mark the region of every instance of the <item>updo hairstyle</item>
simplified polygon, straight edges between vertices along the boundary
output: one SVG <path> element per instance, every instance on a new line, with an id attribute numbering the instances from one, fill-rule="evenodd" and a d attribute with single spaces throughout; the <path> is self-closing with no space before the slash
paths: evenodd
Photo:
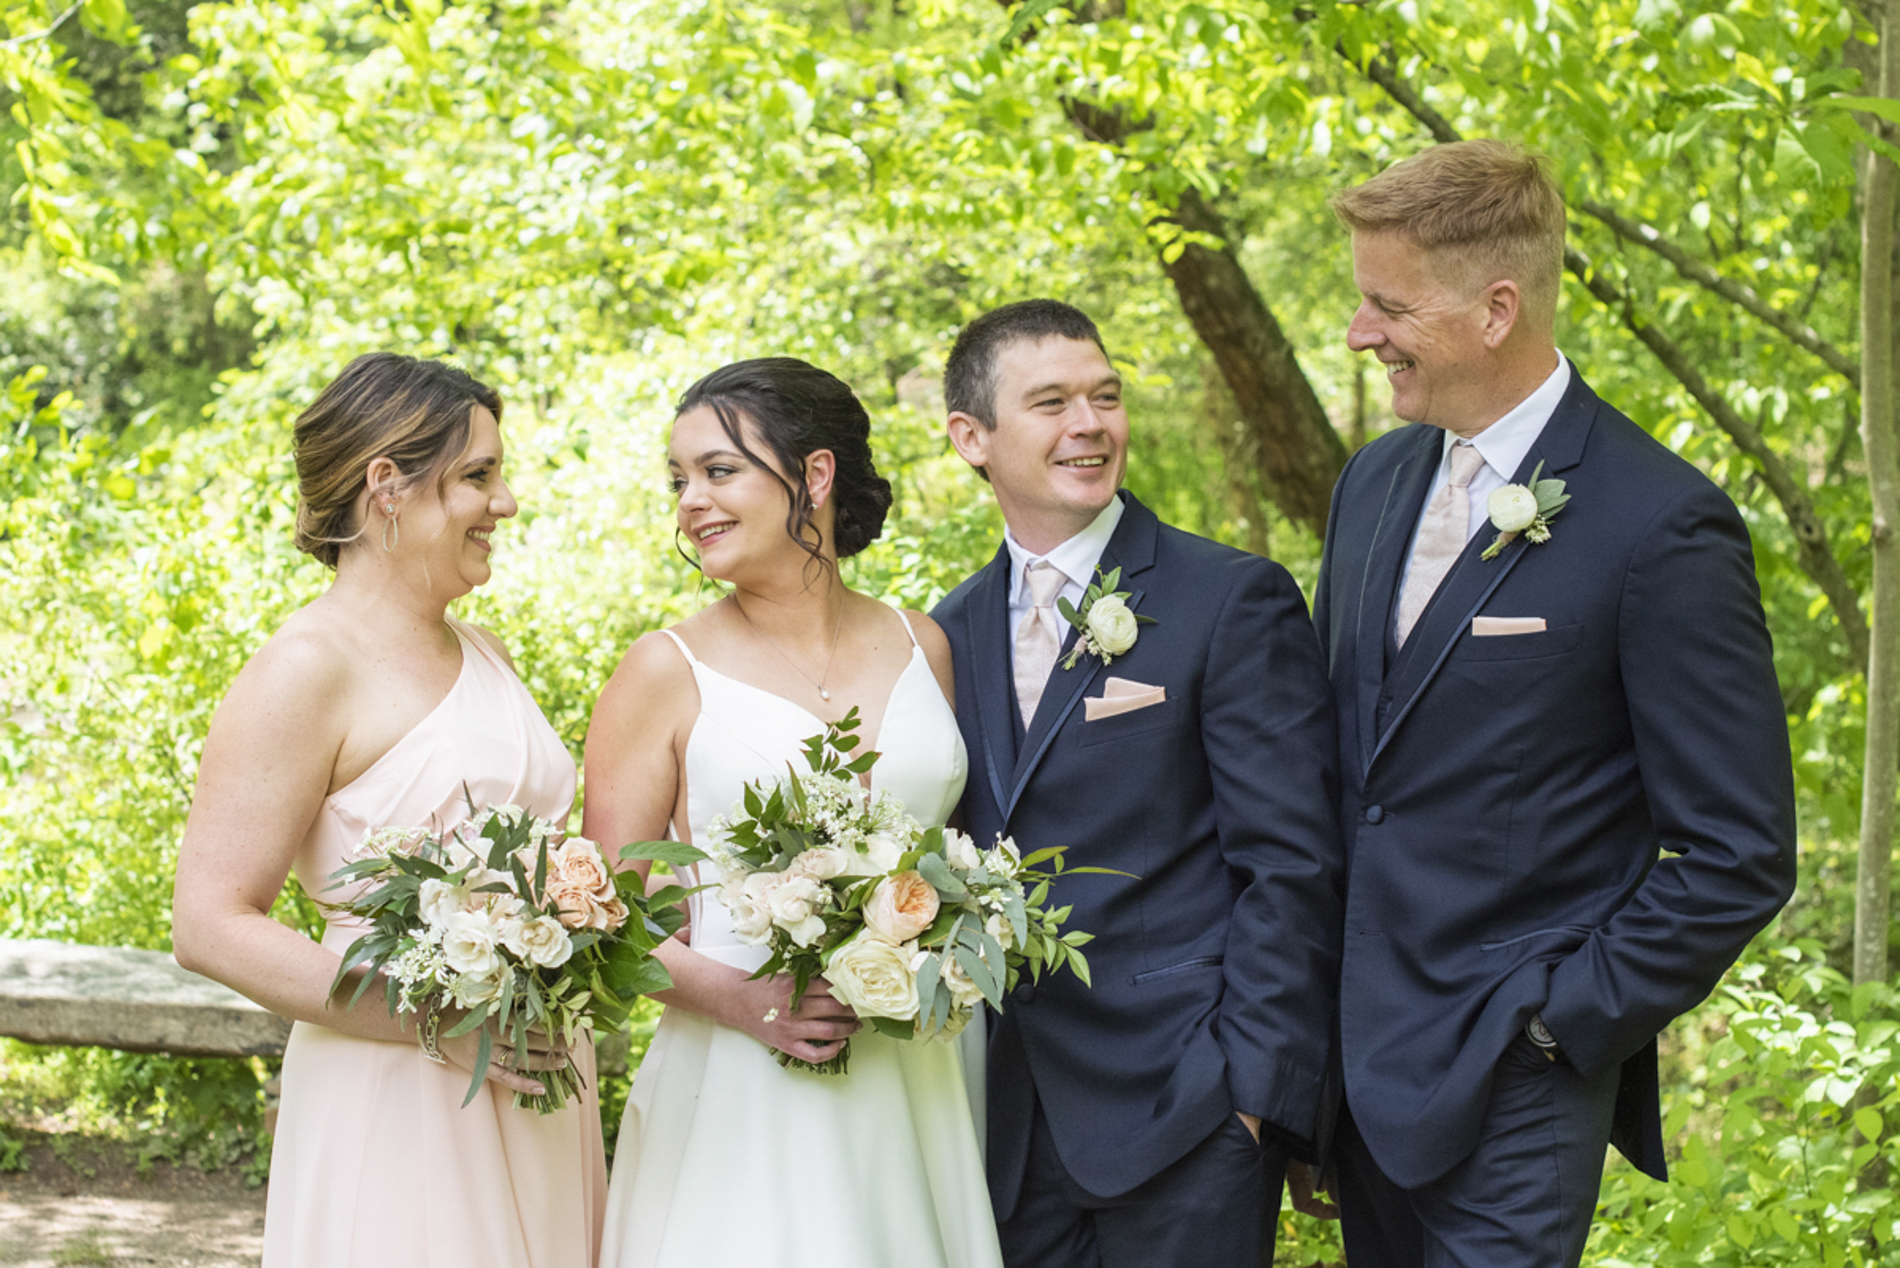
<path id="1" fill-rule="evenodd" d="M 785 531 L 816 559 L 822 559 L 822 538 L 813 522 L 814 509 L 804 474 L 804 459 L 816 450 L 829 450 L 836 460 L 832 491 L 836 556 L 841 559 L 857 554 L 879 537 L 893 497 L 890 483 L 876 473 L 869 446 L 870 417 L 849 387 L 834 375 L 795 358 L 773 357 L 738 362 L 716 370 L 693 385 L 678 402 L 676 417 L 702 405 L 711 409 L 738 452 L 777 478 L 790 499 Z M 743 422 L 749 419 L 774 461 L 765 463 L 746 443 Z M 815 545 L 806 530 L 819 538 Z"/>
<path id="2" fill-rule="evenodd" d="M 444 475 L 450 462 L 467 448 L 472 408 L 483 405 L 499 421 L 503 405 L 498 393 L 453 364 L 380 351 L 357 357 L 294 423 L 294 453 L 299 492 L 294 545 L 335 569 L 342 547 L 360 539 L 367 525 L 356 523 L 355 503 L 365 486 L 368 466 L 377 458 L 390 458 L 401 474 L 397 491 L 408 490 L 433 471 Z"/>

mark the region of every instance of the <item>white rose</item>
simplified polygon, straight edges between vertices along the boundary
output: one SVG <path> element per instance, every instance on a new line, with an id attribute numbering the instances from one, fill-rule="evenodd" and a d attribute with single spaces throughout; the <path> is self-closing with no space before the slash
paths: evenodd
<path id="1" fill-rule="evenodd" d="M 1128 651 L 1136 641 L 1138 629 L 1136 618 L 1123 599 L 1114 595 L 1104 595 L 1090 605 L 1086 618 L 1090 638 L 1097 648 L 1108 655 L 1120 655 Z"/>
<path id="2" fill-rule="evenodd" d="M 944 836 L 945 852 L 946 858 L 951 867 L 960 871 L 972 871 L 982 864 L 981 852 L 975 847 L 973 839 L 966 834 L 953 830 L 946 830 Z"/>
<path id="3" fill-rule="evenodd" d="M 1487 505 L 1492 525 L 1502 532 L 1518 533 L 1526 529 L 1536 520 L 1538 512 L 1537 497 L 1528 487 L 1516 484 L 1508 484 L 1491 493 Z"/>
<path id="4" fill-rule="evenodd" d="M 1012 948 L 1014 940 L 1013 927 L 1003 914 L 993 914 L 985 921 L 985 932 L 995 939 L 1006 952 Z"/>
<path id="5" fill-rule="evenodd" d="M 790 874 L 806 877 L 819 881 L 827 881 L 844 874 L 851 863 L 845 852 L 829 848 L 819 847 L 806 850 L 794 858 L 788 869 Z"/>
<path id="6" fill-rule="evenodd" d="M 906 842 L 893 834 L 885 832 L 879 832 L 871 835 L 864 844 L 864 853 L 873 870 L 872 874 L 887 873 L 896 869 L 904 852 Z"/>
<path id="7" fill-rule="evenodd" d="M 824 935 L 825 924 L 818 912 L 827 895 L 825 888 L 812 878 L 785 873 L 765 892 L 764 903 L 774 924 L 788 933 L 796 945 L 803 947 L 810 946 Z"/>
<path id="8" fill-rule="evenodd" d="M 516 956 L 545 968 L 559 967 L 571 957 L 572 948 L 563 925 L 553 917 L 541 916 L 531 920 L 513 922 L 503 931 L 503 944 Z"/>
<path id="9" fill-rule="evenodd" d="M 454 1003 L 461 1008 L 472 1010 L 479 1008 L 499 997 L 507 970 L 498 963 L 495 969 L 487 972 L 463 974 L 452 983 L 449 994 Z"/>
<path id="10" fill-rule="evenodd" d="M 749 945 L 762 945 L 769 940 L 772 925 L 770 913 L 751 895 L 746 882 L 727 882 L 721 886 L 720 895 L 731 915 L 735 935 L 740 941 Z M 754 873 L 753 877 L 770 875 L 763 873 Z"/>
<path id="11" fill-rule="evenodd" d="M 833 954 L 825 974 L 834 997 L 849 1005 L 861 1018 L 881 1016 L 901 1020 L 915 1018 L 918 1000 L 915 975 L 910 966 L 915 947 L 900 947 L 874 938 L 860 936 L 847 943 Z"/>
<path id="12" fill-rule="evenodd" d="M 984 999 L 981 991 L 953 955 L 944 955 L 939 981 L 949 990 L 953 1004 L 960 1010 L 970 1008 Z"/>
<path id="13" fill-rule="evenodd" d="M 444 933 L 442 946 L 445 960 L 452 969 L 461 974 L 488 974 L 502 966 L 496 950 L 498 939 L 496 926 L 484 914 L 458 911 L 449 915 L 443 923 Z"/>
<path id="14" fill-rule="evenodd" d="M 439 879 L 425 879 L 420 887 L 418 896 L 421 916 L 426 924 L 431 927 L 443 926 L 452 914 L 467 911 L 471 892 L 466 888 L 451 885 Z"/>

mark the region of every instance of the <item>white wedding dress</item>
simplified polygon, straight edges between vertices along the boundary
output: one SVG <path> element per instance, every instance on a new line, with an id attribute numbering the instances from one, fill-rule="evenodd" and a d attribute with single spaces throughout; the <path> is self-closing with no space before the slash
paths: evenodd
<path id="1" fill-rule="evenodd" d="M 966 1087 L 965 1054 L 981 1062 L 977 1022 L 960 1042 L 902 1042 L 865 1027 L 851 1039 L 848 1074 L 827 1076 L 783 1067 L 757 1039 L 675 1007 L 664 1014 L 635 1078 L 622 1120 L 610 1186 L 601 1268 L 894 1268 L 987 1268 L 1001 1263 L 972 1104 L 981 1105 L 979 1067 Z M 823 731 L 824 721 L 788 700 L 723 675 L 698 662 L 682 640 L 668 632 L 693 667 L 701 708 L 686 749 L 686 778 L 692 837 L 700 839 L 709 820 L 732 811 L 748 781 L 772 782 L 792 766 L 804 772 L 802 741 Z M 882 755 L 872 770 L 872 786 L 900 797 L 914 817 L 926 825 L 942 824 L 961 796 L 968 762 L 956 721 L 913 634 L 911 659 L 892 688 L 876 743 Z M 691 945 L 701 954 L 751 972 L 765 961 L 765 950 L 740 943 L 715 889 L 693 897 Z"/>

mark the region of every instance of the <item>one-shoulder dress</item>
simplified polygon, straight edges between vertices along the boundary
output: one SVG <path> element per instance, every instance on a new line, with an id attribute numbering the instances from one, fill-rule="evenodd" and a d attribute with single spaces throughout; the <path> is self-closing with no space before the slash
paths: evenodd
<path id="1" fill-rule="evenodd" d="M 285 1054 L 265 1221 L 264 1268 L 594 1268 L 607 1181 L 591 1046 L 575 1054 L 587 1090 L 554 1115 L 513 1106 L 511 1092 L 491 1082 L 463 1109 L 470 1073 L 426 1060 L 415 1043 L 366 1040 L 302 1021 L 294 1024 Z M 574 762 L 517 677 L 481 636 L 451 619 L 464 658 L 457 682 L 435 709 L 353 782 L 326 798 L 295 860 L 294 871 L 307 892 L 318 899 L 368 830 L 396 825 L 451 826 L 467 816 L 467 805 L 512 804 L 557 821 L 566 819 L 577 787 Z M 360 932 L 360 925 L 332 916 L 322 944 L 341 956 Z"/>
<path id="2" fill-rule="evenodd" d="M 963 1062 L 964 1043 L 899 1041 L 865 1027 L 852 1038 L 848 1074 L 826 1075 L 782 1067 L 757 1039 L 694 1013 L 668 1008 L 635 1078 L 618 1135 L 601 1268 L 1000 1268 L 1001 1261 Z M 707 823 L 735 806 L 747 781 L 773 781 L 791 764 L 803 771 L 802 741 L 823 731 L 825 722 L 791 701 L 713 671 L 668 631 L 693 668 L 701 704 L 685 753 L 691 836 L 703 840 Z M 968 760 L 953 714 L 913 636 L 912 658 L 892 688 L 875 743 L 882 755 L 871 772 L 873 787 L 894 793 L 924 825 L 942 824 L 961 796 Z M 764 963 L 766 951 L 739 942 L 715 890 L 693 898 L 691 946 L 702 954 L 749 972 Z"/>

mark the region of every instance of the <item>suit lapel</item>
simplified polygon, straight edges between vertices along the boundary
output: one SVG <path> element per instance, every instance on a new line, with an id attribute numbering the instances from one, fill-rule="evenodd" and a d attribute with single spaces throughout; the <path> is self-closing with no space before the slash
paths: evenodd
<path id="1" fill-rule="evenodd" d="M 1008 594 L 1011 568 L 1008 547 L 1003 547 L 983 571 L 971 592 L 966 614 L 978 727 L 982 740 L 981 762 L 996 805 L 1001 809 L 1008 803 L 1006 776 L 1015 766 L 1019 725 L 1011 670 L 1011 653 L 1008 625 Z"/>
<path id="2" fill-rule="evenodd" d="M 1003 802 L 1003 818 L 1006 825 L 1030 778 L 1060 730 L 1104 667 L 1097 657 L 1081 658 L 1070 671 L 1061 668 L 1078 635 L 1072 628 L 1019 751 L 1007 800 Z M 1119 567 L 1122 571 L 1120 585 L 1130 591 L 1129 607 L 1137 612 L 1144 592 L 1132 579 L 1153 566 L 1159 522 L 1131 493 L 1122 492 L 1126 509 L 1097 566 L 1105 574 Z"/>
<path id="3" fill-rule="evenodd" d="M 1368 770 L 1441 668 L 1455 644 L 1493 592 L 1534 547 L 1523 536 L 1518 537 L 1489 562 L 1479 558 L 1497 534 L 1487 523 L 1469 542 L 1408 638 L 1404 654 L 1394 666 L 1389 691 L 1392 703 L 1390 717 L 1366 761 Z M 1599 400 L 1572 368 L 1571 382 L 1553 415 L 1509 482 L 1526 485 L 1541 462 L 1548 478 L 1580 464 Z"/>
<path id="4" fill-rule="evenodd" d="M 1357 689 L 1355 693 L 1363 757 L 1368 767 L 1377 737 L 1376 723 L 1377 703 L 1385 680 L 1385 643 L 1392 621 L 1398 581 L 1432 480 L 1442 458 L 1442 431 L 1421 425 L 1410 455 L 1394 469 L 1361 581 L 1356 638 Z"/>

